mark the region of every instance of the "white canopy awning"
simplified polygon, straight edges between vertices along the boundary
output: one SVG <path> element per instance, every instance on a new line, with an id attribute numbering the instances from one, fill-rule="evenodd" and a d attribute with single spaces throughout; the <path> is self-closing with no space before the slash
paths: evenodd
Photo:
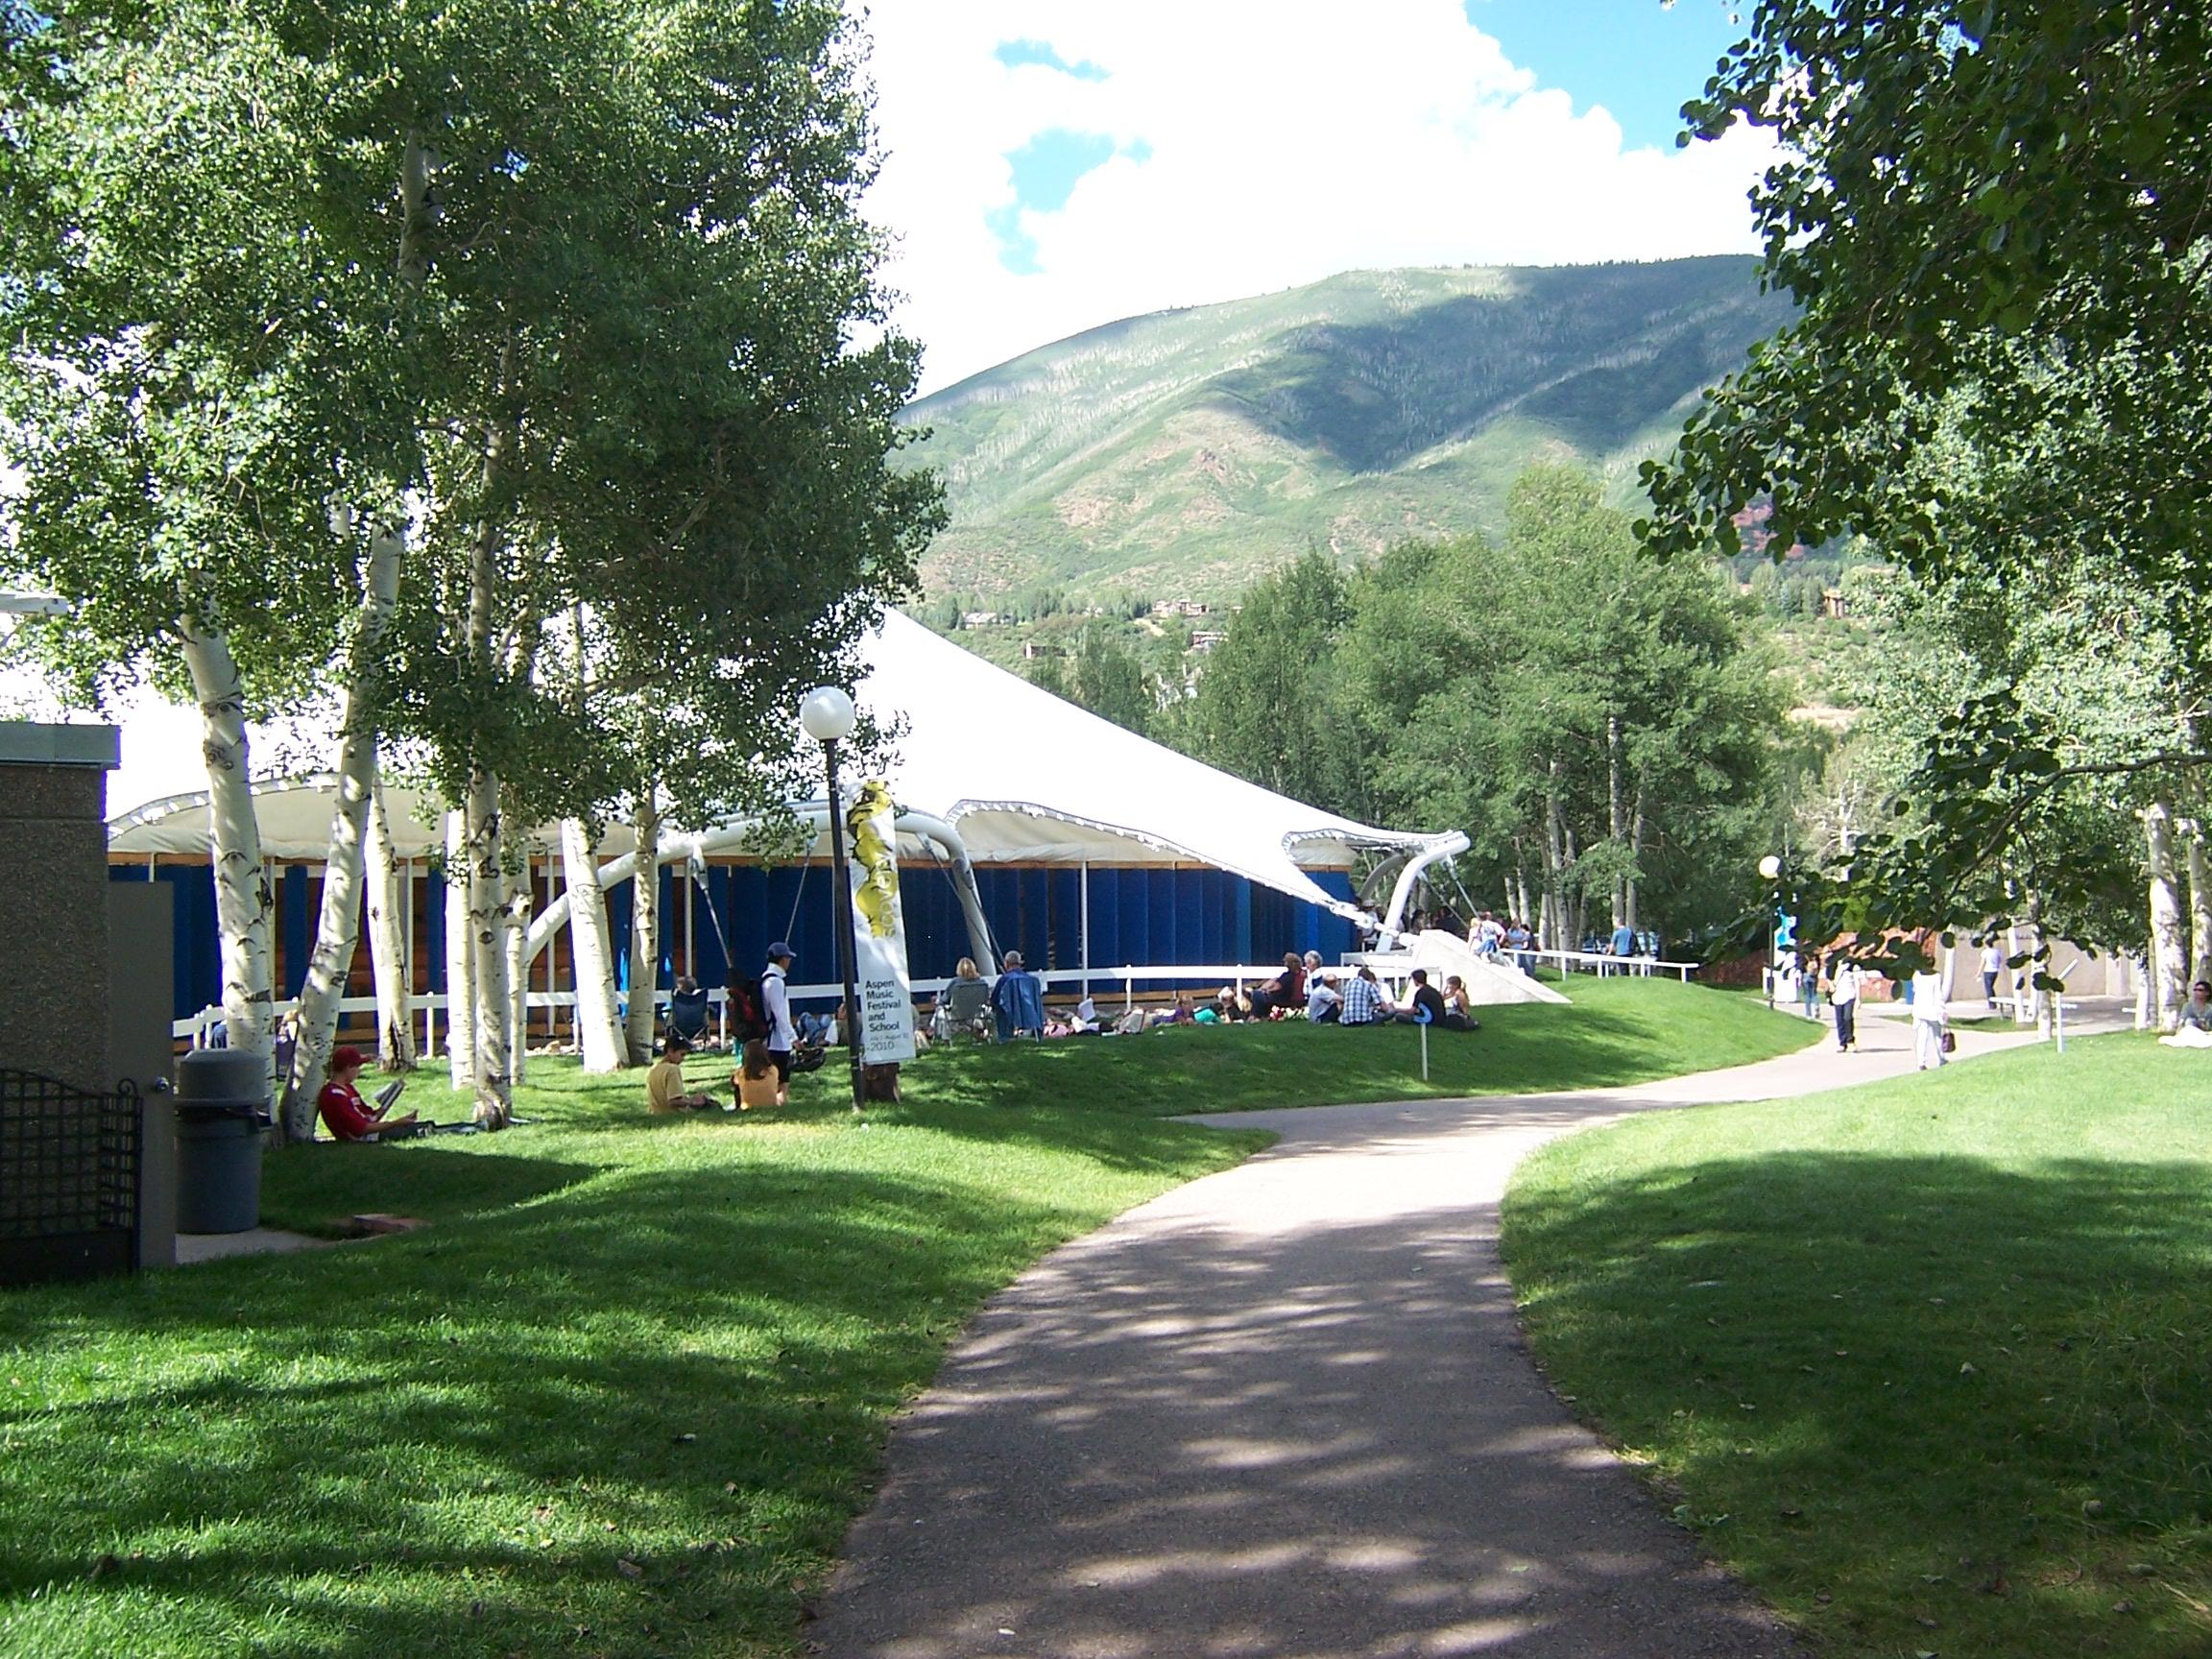
<path id="1" fill-rule="evenodd" d="M 877 715 L 903 714 L 908 724 L 891 778 L 894 798 L 935 813 L 953 826 L 977 863 L 1045 861 L 1119 863 L 1190 862 L 1211 865 L 1334 910 L 1349 908 L 1312 881 L 1310 871 L 1353 868 L 1359 848 L 1424 848 L 1445 837 L 1373 828 L 1291 800 L 1174 752 L 1055 697 L 894 612 L 869 648 L 870 669 L 854 692 L 859 706 Z"/>
<path id="2" fill-rule="evenodd" d="M 1439 849 L 1455 837 L 1379 829 L 1320 810 L 1233 777 L 1078 709 L 892 612 L 864 648 L 867 668 L 854 691 L 855 703 L 878 720 L 904 722 L 888 778 L 895 800 L 954 827 L 974 861 L 1210 865 L 1346 915 L 1358 909 L 1320 888 L 1310 872 L 1353 869 L 1359 849 Z M 176 786 L 200 751 L 196 720 L 187 711 L 154 705 L 125 718 L 125 767 L 110 780 L 110 849 L 117 854 L 206 854 L 209 830 L 205 788 Z M 255 783 L 256 808 L 266 853 L 281 859 L 321 857 L 327 844 L 332 779 L 321 776 Z M 419 856 L 443 845 L 438 805 L 406 790 L 386 790 L 395 848 L 404 856 Z M 631 851 L 627 831 L 615 826 L 602 851 L 611 857 Z M 166 734 L 150 743 L 132 734 L 141 725 L 160 725 Z M 156 778 L 172 786 L 149 792 Z"/>

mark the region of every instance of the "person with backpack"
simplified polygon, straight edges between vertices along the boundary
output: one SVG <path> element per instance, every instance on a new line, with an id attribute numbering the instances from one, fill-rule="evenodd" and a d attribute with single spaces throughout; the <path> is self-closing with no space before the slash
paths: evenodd
<path id="1" fill-rule="evenodd" d="M 788 1001 L 787 969 L 796 956 L 789 943 L 779 941 L 769 946 L 767 964 L 761 976 L 761 1012 L 768 1028 L 764 1040 L 769 1057 L 776 1070 L 781 1088 L 787 1091 L 793 1069 L 793 1054 L 798 1039 Z"/>

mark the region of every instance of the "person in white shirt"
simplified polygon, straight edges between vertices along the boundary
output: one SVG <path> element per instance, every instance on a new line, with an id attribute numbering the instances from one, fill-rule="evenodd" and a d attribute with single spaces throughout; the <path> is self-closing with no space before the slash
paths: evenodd
<path id="1" fill-rule="evenodd" d="M 1944 1040 L 1948 1033 L 1948 1015 L 1942 976 L 1939 972 L 1923 970 L 1911 975 L 1912 1018 L 1916 1060 L 1920 1070 L 1939 1068 L 1946 1063 Z"/>
<path id="2" fill-rule="evenodd" d="M 1856 1044 L 1855 1022 L 1856 1011 L 1861 995 L 1861 975 L 1856 964 L 1847 958 L 1838 958 L 1830 972 L 1831 998 L 1839 1052 L 1848 1052 Z"/>
<path id="3" fill-rule="evenodd" d="M 781 1090 L 787 1091 L 793 1068 L 793 1052 L 798 1043 L 788 1000 L 787 971 L 795 955 L 789 944 L 779 940 L 770 946 L 761 983 L 762 1013 L 770 1028 L 765 1040 L 768 1055 L 776 1070 Z"/>
<path id="4" fill-rule="evenodd" d="M 1310 982 L 1307 999 L 1307 1017 L 1310 1022 L 1334 1022 L 1338 1021 L 1342 1006 L 1342 998 L 1336 987 L 1336 975 L 1322 970 Z"/>
<path id="5" fill-rule="evenodd" d="M 2212 1047 L 2212 982 L 2198 981 L 2193 988 L 2192 997 L 2179 1012 L 2177 1024 L 2175 1031 L 2158 1039 L 2161 1044 L 2169 1046 L 2200 1048 Z"/>
<path id="6" fill-rule="evenodd" d="M 2007 965 L 2005 950 L 1992 940 L 1984 947 L 1981 953 L 1981 970 L 1987 1008 L 1993 1012 L 1998 1009 L 1997 983 Z"/>

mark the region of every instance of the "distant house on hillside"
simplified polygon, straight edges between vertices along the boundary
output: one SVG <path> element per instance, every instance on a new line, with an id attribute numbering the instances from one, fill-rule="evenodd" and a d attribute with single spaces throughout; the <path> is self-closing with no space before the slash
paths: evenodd
<path id="1" fill-rule="evenodd" d="M 1744 552 L 1765 553 L 1772 541 L 1772 532 L 1765 527 L 1772 513 L 1771 501 L 1760 501 L 1733 515 L 1732 522 L 1739 533 L 1740 545 Z"/>
<path id="2" fill-rule="evenodd" d="M 998 613 L 978 611 L 964 613 L 962 616 L 962 625 L 966 628 L 974 628 L 996 626 L 999 620 Z"/>
<path id="3" fill-rule="evenodd" d="M 1037 641 L 1026 641 L 1022 647 L 1022 656 L 1024 660 L 1034 660 L 1065 657 L 1065 652 L 1060 646 Z"/>
<path id="4" fill-rule="evenodd" d="M 1218 630 L 1195 630 L 1191 637 L 1191 648 L 1201 652 L 1209 651 L 1223 642 L 1227 637 L 1226 632 Z"/>
<path id="5" fill-rule="evenodd" d="M 1156 616 L 1176 616 L 1196 617 L 1211 614 L 1212 608 L 1209 602 L 1189 600 L 1166 599 L 1155 601 L 1151 608 L 1151 613 Z"/>
<path id="6" fill-rule="evenodd" d="M 1850 613 L 1849 603 L 1842 589 L 1830 588 L 1822 589 L 1821 600 L 1822 614 L 1827 618 L 1839 620 L 1847 618 Z"/>

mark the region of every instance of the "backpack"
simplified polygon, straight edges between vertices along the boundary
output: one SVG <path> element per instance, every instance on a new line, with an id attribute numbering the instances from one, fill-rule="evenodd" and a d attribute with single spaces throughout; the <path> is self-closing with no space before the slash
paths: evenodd
<path id="1" fill-rule="evenodd" d="M 728 986 L 728 1015 L 733 1041 L 737 1046 L 756 1039 L 765 1039 L 770 1033 L 762 994 L 761 981 L 758 976 L 739 975 L 732 977 Z"/>

